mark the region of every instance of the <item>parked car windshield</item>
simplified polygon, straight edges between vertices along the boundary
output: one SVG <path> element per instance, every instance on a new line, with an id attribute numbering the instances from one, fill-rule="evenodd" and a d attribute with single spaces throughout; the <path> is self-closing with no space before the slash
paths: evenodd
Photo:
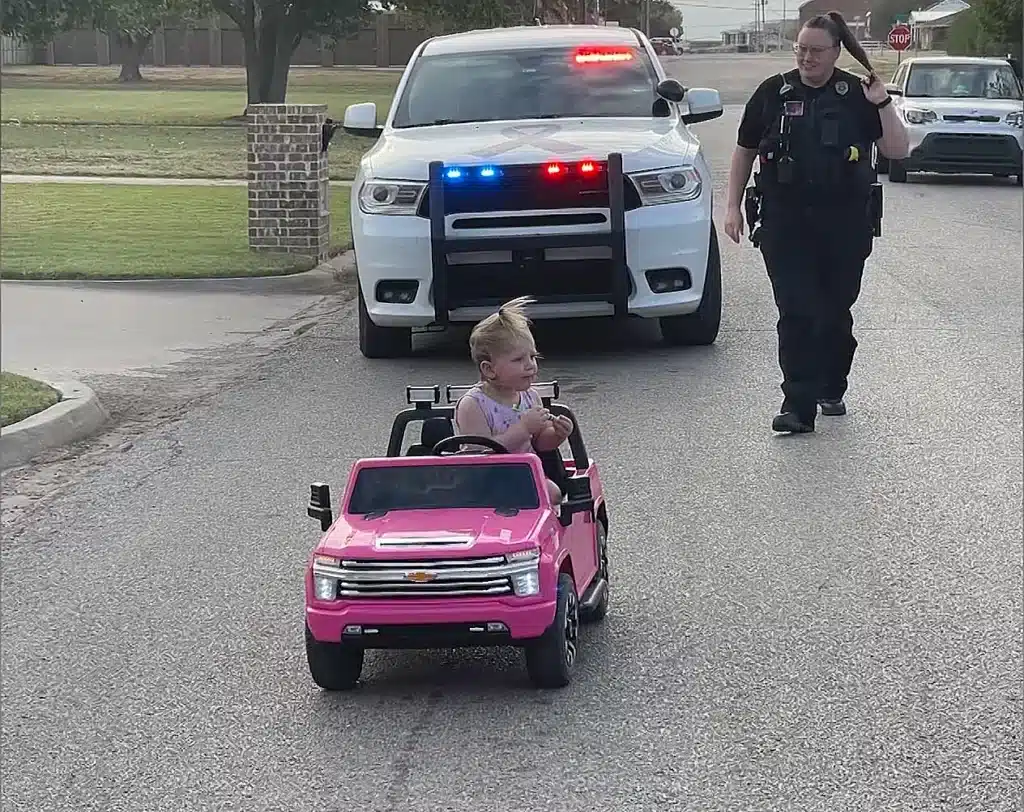
<path id="1" fill-rule="evenodd" d="M 977 98 L 1018 100 L 1022 98 L 1021 87 L 1009 65 L 966 64 L 916 65 L 911 69 L 906 88 L 906 97 Z"/>
<path id="2" fill-rule="evenodd" d="M 618 61 L 575 61 L 577 49 L 564 47 L 424 56 L 415 62 L 396 111 L 393 126 L 402 128 L 451 123 L 565 117 L 651 117 L 658 79 L 650 60 L 642 49 L 625 47 L 614 49 L 619 54 L 629 54 Z"/>
<path id="3" fill-rule="evenodd" d="M 521 463 L 471 465 L 459 464 L 437 465 L 393 466 L 361 469 L 356 478 L 348 505 L 348 513 L 361 515 L 402 510 L 485 508 L 503 508 L 525 510 L 537 509 L 540 505 L 534 472 L 529 466 Z"/>

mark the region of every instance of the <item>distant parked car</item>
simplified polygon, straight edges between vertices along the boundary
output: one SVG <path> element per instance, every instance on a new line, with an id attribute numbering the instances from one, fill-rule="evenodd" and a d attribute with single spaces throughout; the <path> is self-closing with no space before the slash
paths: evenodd
<path id="1" fill-rule="evenodd" d="M 905 60 L 896 70 L 888 89 L 910 134 L 910 155 L 904 160 L 888 160 L 878 154 L 877 168 L 895 183 L 905 183 L 909 172 L 931 172 L 947 174 L 987 174 L 1002 177 L 1015 176 L 1018 186 L 1024 179 L 1024 90 L 1011 61 L 1005 58 L 961 57 L 916 57 Z"/>

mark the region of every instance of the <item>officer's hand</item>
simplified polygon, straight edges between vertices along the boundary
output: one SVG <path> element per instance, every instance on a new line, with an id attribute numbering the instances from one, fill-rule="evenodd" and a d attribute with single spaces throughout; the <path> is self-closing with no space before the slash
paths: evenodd
<path id="1" fill-rule="evenodd" d="M 742 211 L 737 207 L 728 211 L 725 220 L 724 227 L 726 233 L 734 243 L 739 243 L 740 239 L 744 232 L 744 223 Z"/>
<path id="2" fill-rule="evenodd" d="M 880 104 L 887 98 L 888 94 L 885 84 L 881 81 L 877 75 L 871 74 L 867 79 L 863 79 L 865 97 L 874 104 Z"/>

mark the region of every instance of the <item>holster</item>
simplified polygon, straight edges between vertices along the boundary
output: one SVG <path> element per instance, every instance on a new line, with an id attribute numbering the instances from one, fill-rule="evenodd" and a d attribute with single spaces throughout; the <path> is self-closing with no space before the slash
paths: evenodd
<path id="1" fill-rule="evenodd" d="M 882 233 L 883 203 L 883 195 L 882 184 L 878 182 L 871 183 L 869 199 L 869 217 L 872 227 L 872 233 L 875 238 L 880 237 Z"/>
<path id="2" fill-rule="evenodd" d="M 762 196 L 760 190 L 756 188 L 756 177 L 755 179 L 755 185 L 746 187 L 744 194 L 744 201 L 745 217 L 749 230 L 749 239 L 756 248 L 760 243 L 760 229 L 757 227 L 760 221 Z"/>

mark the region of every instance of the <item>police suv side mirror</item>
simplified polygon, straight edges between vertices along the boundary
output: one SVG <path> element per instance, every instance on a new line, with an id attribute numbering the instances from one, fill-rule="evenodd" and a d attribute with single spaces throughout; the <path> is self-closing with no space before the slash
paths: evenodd
<path id="1" fill-rule="evenodd" d="M 346 109 L 342 125 L 345 132 L 354 135 L 375 137 L 380 135 L 383 128 L 378 126 L 376 104 L 371 102 L 349 105 Z"/>
<path id="2" fill-rule="evenodd" d="M 679 103 L 685 98 L 686 90 L 677 80 L 669 78 L 661 81 L 657 86 L 657 92 L 659 96 L 671 102 Z"/>
<path id="3" fill-rule="evenodd" d="M 690 110 L 682 116 L 683 122 L 688 125 L 714 119 L 723 115 L 723 108 L 718 90 L 708 88 L 690 88 L 686 93 L 686 100 Z"/>

